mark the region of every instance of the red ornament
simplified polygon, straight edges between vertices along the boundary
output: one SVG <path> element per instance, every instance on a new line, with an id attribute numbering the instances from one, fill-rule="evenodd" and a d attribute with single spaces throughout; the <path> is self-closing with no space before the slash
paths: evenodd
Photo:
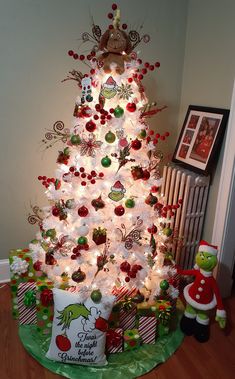
<path id="1" fill-rule="evenodd" d="M 154 234 L 157 233 L 158 229 L 157 229 L 156 225 L 153 224 L 152 226 L 147 229 L 150 234 Z"/>
<path id="2" fill-rule="evenodd" d="M 88 209 L 86 208 L 88 207 L 83 206 L 79 208 L 78 211 L 78 215 L 81 217 L 86 217 L 89 213 Z"/>
<path id="3" fill-rule="evenodd" d="M 57 336 L 56 337 L 56 344 L 59 350 L 64 351 L 64 352 L 70 350 L 71 346 L 71 342 L 70 341 L 66 335 L 59 335 Z"/>
<path id="4" fill-rule="evenodd" d="M 73 57 L 76 61 L 78 58 L 78 54 L 76 52 L 74 55 L 73 53 Z"/>
<path id="5" fill-rule="evenodd" d="M 123 23 L 125 24 L 122 24 L 122 29 L 125 30 L 127 29 L 127 24 Z"/>
<path id="6" fill-rule="evenodd" d="M 53 206 L 52 211 L 53 216 L 58 217 L 60 214 L 60 209 L 56 207 L 54 207 Z"/>
<path id="7" fill-rule="evenodd" d="M 109 19 L 113 19 L 113 14 L 112 13 L 108 13 L 108 17 Z"/>
<path id="8" fill-rule="evenodd" d="M 129 263 L 127 261 L 123 261 L 125 262 L 122 262 L 120 266 L 120 270 L 123 272 L 129 272 L 131 267 Z"/>
<path id="9" fill-rule="evenodd" d="M 155 67 L 159 68 L 160 66 L 160 62 L 156 62 L 155 65 Z"/>
<path id="10" fill-rule="evenodd" d="M 44 263 L 38 260 L 33 264 L 34 271 L 35 270 L 36 271 L 40 271 L 41 269 L 42 263 Z"/>
<path id="11" fill-rule="evenodd" d="M 144 180 L 148 180 L 150 177 L 150 172 L 147 170 L 143 170 L 143 175 L 142 179 Z"/>
<path id="12" fill-rule="evenodd" d="M 85 126 L 86 130 L 89 132 L 94 132 L 96 128 L 96 124 L 91 120 L 87 122 Z"/>
<path id="13" fill-rule="evenodd" d="M 41 304 L 46 307 L 48 307 L 48 306 L 53 304 L 53 293 L 51 289 L 45 288 L 41 293 L 40 298 Z"/>
<path id="14" fill-rule="evenodd" d="M 117 5 L 118 4 L 114 3 L 112 5 L 112 10 L 116 10 L 117 9 Z"/>
<path id="15" fill-rule="evenodd" d="M 125 213 L 125 209 L 122 205 L 118 205 L 120 206 L 115 207 L 114 212 L 117 216 L 121 216 Z"/>
<path id="16" fill-rule="evenodd" d="M 84 60 L 85 58 L 85 56 L 84 55 L 80 55 L 79 59 L 80 57 L 80 60 Z"/>
<path id="17" fill-rule="evenodd" d="M 142 145 L 141 141 L 137 139 L 136 139 L 131 142 L 131 146 L 134 150 L 138 150 L 141 149 Z"/>
<path id="18" fill-rule="evenodd" d="M 126 105 L 126 109 L 130 112 L 135 112 L 136 108 L 136 104 L 132 102 L 133 103 L 129 103 Z"/>
<path id="19" fill-rule="evenodd" d="M 69 50 L 68 53 L 69 56 L 73 56 L 74 54 L 73 50 Z"/>

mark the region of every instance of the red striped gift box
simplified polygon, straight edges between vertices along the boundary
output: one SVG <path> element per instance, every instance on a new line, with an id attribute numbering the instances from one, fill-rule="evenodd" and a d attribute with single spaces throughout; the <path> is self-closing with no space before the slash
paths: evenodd
<path id="1" fill-rule="evenodd" d="M 156 332 L 157 323 L 157 319 L 154 317 L 140 316 L 139 321 L 139 325 L 138 329 L 142 342 L 148 344 L 155 344 Z"/>
<path id="2" fill-rule="evenodd" d="M 134 308 L 129 311 L 121 310 L 120 309 L 119 324 L 120 328 L 124 329 L 122 330 L 134 329 L 136 325 L 136 315 L 137 311 L 136 308 Z"/>
<path id="3" fill-rule="evenodd" d="M 134 297 L 137 293 L 137 288 L 135 287 L 130 288 L 130 289 L 125 286 L 120 286 L 122 287 L 114 287 L 112 291 L 112 294 L 116 296 L 116 302 L 118 302 L 126 297 Z"/>
<path id="4" fill-rule="evenodd" d="M 109 329 L 106 334 L 106 349 L 107 353 L 111 354 L 121 352 L 123 351 L 123 329 L 119 328 L 114 328 L 116 329 Z"/>
<path id="5" fill-rule="evenodd" d="M 36 303 L 33 305 L 29 307 L 24 305 L 24 300 L 25 294 L 29 291 L 34 291 L 36 294 L 36 283 L 34 282 L 29 282 L 27 283 L 20 283 L 18 287 L 17 296 L 18 300 L 19 320 L 19 324 L 36 324 L 37 320 L 36 315 Z"/>

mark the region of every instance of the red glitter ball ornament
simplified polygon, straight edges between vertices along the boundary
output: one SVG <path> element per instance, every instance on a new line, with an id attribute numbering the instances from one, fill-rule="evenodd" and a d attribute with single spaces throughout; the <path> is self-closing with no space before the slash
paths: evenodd
<path id="1" fill-rule="evenodd" d="M 133 103 L 129 103 L 126 105 L 126 109 L 130 112 L 135 112 L 136 108 L 136 104 L 132 102 Z"/>
<path id="2" fill-rule="evenodd" d="M 114 212 L 117 216 L 121 216 L 125 213 L 125 209 L 122 205 L 118 205 L 120 206 L 115 207 Z"/>
<path id="3" fill-rule="evenodd" d="M 131 142 L 131 146 L 134 150 L 138 150 L 141 149 L 142 145 L 141 141 L 137 139 L 136 139 Z"/>
<path id="4" fill-rule="evenodd" d="M 88 209 L 86 208 L 88 207 L 83 206 L 79 208 L 78 211 L 78 215 L 81 217 L 86 217 L 89 213 Z"/>
<path id="5" fill-rule="evenodd" d="M 116 10 L 117 9 L 117 5 L 118 4 L 114 3 L 112 5 L 112 10 Z"/>
<path id="6" fill-rule="evenodd" d="M 52 211 L 53 216 L 58 217 L 60 214 L 60 209 L 56 207 L 54 207 L 53 206 Z"/>
<path id="7" fill-rule="evenodd" d="M 73 56 L 74 54 L 73 50 L 69 50 L 68 53 L 69 56 Z"/>
<path id="8" fill-rule="evenodd" d="M 94 132 L 96 128 L 96 124 L 91 120 L 87 122 L 85 126 L 86 130 L 89 132 Z"/>
<path id="9" fill-rule="evenodd" d="M 74 55 L 73 53 L 73 57 L 76 61 L 78 58 L 78 54 L 76 52 Z"/>
<path id="10" fill-rule="evenodd" d="M 108 13 L 108 17 L 109 19 L 113 19 L 113 14 L 112 13 Z"/>

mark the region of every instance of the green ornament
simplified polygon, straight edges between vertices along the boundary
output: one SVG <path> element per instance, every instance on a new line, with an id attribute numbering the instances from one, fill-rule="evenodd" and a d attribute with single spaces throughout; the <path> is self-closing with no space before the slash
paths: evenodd
<path id="1" fill-rule="evenodd" d="M 86 237 L 84 236 L 82 236 L 78 238 L 77 242 L 80 246 L 81 245 L 87 244 L 87 240 L 88 241 Z"/>
<path id="2" fill-rule="evenodd" d="M 35 303 L 36 305 L 36 296 L 34 291 L 32 290 L 30 290 L 25 293 L 23 301 L 25 306 L 28 307 L 30 307 L 34 305 Z"/>
<path id="3" fill-rule="evenodd" d="M 111 159 L 107 156 L 103 157 L 105 158 L 102 158 L 101 162 L 102 166 L 106 168 L 110 167 L 111 163 Z"/>
<path id="4" fill-rule="evenodd" d="M 99 303 L 102 297 L 102 295 L 99 289 L 97 290 L 93 290 L 91 294 L 91 298 L 94 303 Z"/>
<path id="5" fill-rule="evenodd" d="M 135 201 L 131 198 L 127 199 L 125 202 L 125 206 L 128 208 L 134 208 L 135 204 Z"/>
<path id="6" fill-rule="evenodd" d="M 171 236 L 173 231 L 172 230 L 171 228 L 167 227 L 163 229 L 163 234 L 167 236 L 167 237 Z"/>
<path id="7" fill-rule="evenodd" d="M 56 236 L 56 230 L 54 229 L 50 229 L 46 231 L 46 236 L 52 238 L 53 240 Z"/>
<path id="8" fill-rule="evenodd" d="M 81 139 L 79 135 L 72 135 L 70 139 L 71 143 L 74 145 L 79 145 L 81 143 Z"/>
<path id="9" fill-rule="evenodd" d="M 169 284 L 167 280 L 162 280 L 160 283 L 160 288 L 165 291 L 169 288 Z"/>
<path id="10" fill-rule="evenodd" d="M 138 137 L 142 139 L 144 139 L 146 137 L 147 133 L 145 129 L 142 129 L 139 134 Z"/>
<path id="11" fill-rule="evenodd" d="M 38 244 L 40 242 L 36 239 L 33 239 L 33 241 L 32 239 L 30 243 L 33 244 Z"/>
<path id="12" fill-rule="evenodd" d="M 115 141 L 116 137 L 114 133 L 110 131 L 105 135 L 105 138 L 106 142 L 111 143 L 113 143 Z"/>
<path id="13" fill-rule="evenodd" d="M 122 117 L 124 113 L 124 109 L 122 108 L 118 105 L 114 110 L 114 115 L 117 119 L 118 118 Z"/>

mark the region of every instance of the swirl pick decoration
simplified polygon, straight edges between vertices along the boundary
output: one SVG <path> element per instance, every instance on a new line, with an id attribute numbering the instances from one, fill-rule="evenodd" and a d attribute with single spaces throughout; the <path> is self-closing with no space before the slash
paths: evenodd
<path id="1" fill-rule="evenodd" d="M 70 132 L 68 128 L 65 128 L 65 126 L 63 122 L 61 121 L 56 121 L 53 126 L 53 129 L 45 133 L 45 137 L 41 142 L 45 145 L 46 145 L 45 149 L 51 148 L 55 143 L 61 141 L 64 143 L 66 143 L 69 138 L 70 134 Z"/>
<path id="2" fill-rule="evenodd" d="M 33 212 L 33 214 L 29 214 L 28 219 L 27 217 L 28 222 L 32 225 L 38 224 L 40 226 L 43 220 L 42 213 L 43 215 L 43 212 L 37 205 L 33 206 L 31 204 L 31 208 Z"/>
<path id="3" fill-rule="evenodd" d="M 119 229 L 121 228 L 116 228 L 121 232 L 122 237 L 122 241 L 125 242 L 125 245 L 124 245 L 127 250 L 131 250 L 133 246 L 134 243 L 139 244 L 137 245 L 141 246 L 141 244 L 139 241 L 141 238 L 141 227 L 143 223 L 143 220 L 139 218 L 138 219 L 133 229 L 127 234 L 126 231 L 126 226 L 123 224 L 121 224 L 121 227 L 123 230 Z"/>

